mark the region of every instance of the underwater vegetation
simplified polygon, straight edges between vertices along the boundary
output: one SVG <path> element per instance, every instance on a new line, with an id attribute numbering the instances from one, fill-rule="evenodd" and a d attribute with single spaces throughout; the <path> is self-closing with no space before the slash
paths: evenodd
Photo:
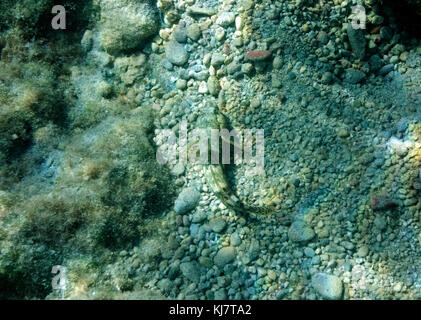
<path id="1" fill-rule="evenodd" d="M 63 1 L 4 0 L 0 2 L 0 299 L 415 299 L 421 299 L 421 115 L 420 111 L 421 57 L 419 30 L 420 1 L 361 0 L 367 15 L 367 29 L 352 29 L 352 8 L 358 1 L 316 0 L 259 1 L 243 0 L 225 1 L 119 0 Z M 251 176 L 248 165 L 211 166 L 177 162 L 161 165 L 156 159 L 157 148 L 166 143 L 165 129 L 178 135 L 181 123 L 186 122 L 189 131 L 199 127 L 220 128 L 227 125 L 211 115 L 225 119 L 231 128 L 265 130 L 265 175 Z M 58 3 L 66 8 L 67 24 L 65 31 L 51 29 L 52 7 Z M 52 266 L 65 266 L 68 287 L 59 290 L 52 288 Z"/>
<path id="2" fill-rule="evenodd" d="M 21 1 L 13 5 L 2 2 L 0 11 L 6 24 L 1 27 L 7 30 L 3 33 L 2 58 L 0 64 L 0 187 L 1 191 L 0 280 L 0 295 L 2 299 L 25 297 L 45 297 L 51 290 L 51 267 L 72 257 L 89 254 L 89 261 L 96 259 L 90 256 L 101 257 L 101 251 L 130 247 L 138 243 L 145 231 L 143 227 L 146 218 L 158 214 L 167 206 L 172 193 L 169 173 L 155 162 L 155 152 L 150 137 L 152 131 L 154 114 L 150 108 L 135 109 L 123 117 L 111 116 L 95 129 L 97 115 L 89 109 L 93 99 L 87 105 L 84 112 L 72 112 L 75 108 L 73 94 L 68 91 L 71 74 L 70 59 L 80 59 L 82 51 L 80 44 L 69 44 L 70 39 L 77 36 L 77 28 L 70 28 L 68 38 L 57 39 L 54 49 L 41 35 L 44 30 L 37 21 L 51 9 L 52 1 Z M 82 11 L 90 9 L 91 4 L 75 1 L 64 4 L 71 10 Z M 41 38 L 23 46 L 26 37 L 31 38 L 34 34 Z M 25 24 L 25 9 L 32 13 L 31 19 Z M 21 19 L 14 18 L 25 8 Z M 113 107 L 119 106 L 120 102 L 115 100 Z M 86 26 L 82 21 L 72 23 Z"/>

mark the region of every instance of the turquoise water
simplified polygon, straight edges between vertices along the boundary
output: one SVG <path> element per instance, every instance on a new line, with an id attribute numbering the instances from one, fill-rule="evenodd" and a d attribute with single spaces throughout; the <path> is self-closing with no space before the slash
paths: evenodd
<path id="1" fill-rule="evenodd" d="M 0 299 L 251 299 L 255 300 L 300 299 L 421 299 L 421 232 L 420 228 L 421 152 L 420 74 L 419 1 L 298 1 L 156 1 L 138 0 L 64 1 L 58 8 L 54 1 L 2 1 L 0 8 Z"/>

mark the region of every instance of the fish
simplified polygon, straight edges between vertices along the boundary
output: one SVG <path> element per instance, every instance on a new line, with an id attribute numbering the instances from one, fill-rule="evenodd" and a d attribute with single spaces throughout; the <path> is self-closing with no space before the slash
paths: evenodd
<path id="1" fill-rule="evenodd" d="M 219 162 L 215 164 L 209 162 L 203 165 L 204 169 L 204 175 L 206 182 L 218 199 L 229 209 L 239 215 L 254 219 L 260 219 L 262 216 L 269 215 L 276 212 L 275 208 L 251 206 L 243 202 L 239 198 L 230 187 L 228 181 L 225 171 L 224 165 Z M 208 137 L 210 137 L 210 130 L 215 129 L 219 130 L 228 129 L 227 122 L 224 115 L 220 112 L 216 102 L 213 100 L 207 100 L 205 104 L 200 116 L 198 118 L 198 128 L 208 130 Z M 212 147 L 209 140 L 209 155 L 216 151 L 211 149 Z M 232 144 L 230 140 L 225 142 Z M 219 149 L 221 147 L 219 143 L 218 145 Z"/>

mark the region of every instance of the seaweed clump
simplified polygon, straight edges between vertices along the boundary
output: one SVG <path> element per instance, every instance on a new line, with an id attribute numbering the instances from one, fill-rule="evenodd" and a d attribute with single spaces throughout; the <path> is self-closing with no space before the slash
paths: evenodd
<path id="1" fill-rule="evenodd" d="M 112 261 L 109 254 L 117 250 L 127 250 L 138 244 L 142 238 L 148 219 L 152 219 L 166 208 L 172 191 L 169 172 L 157 163 L 155 157 L 155 149 L 150 141 L 153 119 L 152 111 L 145 108 L 139 108 L 131 112 L 128 118 L 111 118 L 104 121 L 96 127 L 74 136 L 64 148 L 58 171 L 52 185 L 46 189 L 40 185 L 40 192 L 36 192 L 34 186 L 27 186 L 19 201 L 8 202 L 4 217 L 0 221 L 3 231 L 0 235 L 0 283 L 5 290 L 1 293 L 6 297 L 22 297 L 21 288 L 28 297 L 45 297 L 51 290 L 51 268 L 81 256 L 101 268 L 105 265 L 104 261 Z"/>

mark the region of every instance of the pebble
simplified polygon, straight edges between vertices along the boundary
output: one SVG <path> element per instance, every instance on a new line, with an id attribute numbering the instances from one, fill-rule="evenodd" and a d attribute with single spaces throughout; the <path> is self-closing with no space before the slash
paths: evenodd
<path id="1" fill-rule="evenodd" d="M 320 31 L 317 36 L 317 40 L 322 44 L 327 44 L 329 40 L 329 37 L 327 33 L 323 31 Z"/>
<path id="2" fill-rule="evenodd" d="M 343 241 L 342 244 L 342 246 L 348 250 L 353 250 L 354 248 L 354 247 L 353 243 L 352 243 L 348 241 Z"/>
<path id="3" fill-rule="evenodd" d="M 195 238 L 197 235 L 199 231 L 199 225 L 195 223 L 192 223 L 190 226 L 190 236 L 193 238 Z"/>
<path id="4" fill-rule="evenodd" d="M 173 33 L 174 38 L 177 42 L 181 43 L 185 43 L 187 42 L 187 38 L 186 29 L 184 26 L 180 26 L 180 25 L 176 27 Z"/>
<path id="5" fill-rule="evenodd" d="M 217 290 L 214 295 L 214 299 L 217 300 L 226 300 L 227 298 L 226 290 L 224 288 L 220 288 L 222 289 Z"/>
<path id="6" fill-rule="evenodd" d="M 224 64 L 225 58 L 222 54 L 218 53 L 213 53 L 211 59 L 211 65 L 215 67 L 218 67 Z"/>
<path id="7" fill-rule="evenodd" d="M 288 235 L 290 240 L 296 242 L 305 242 L 309 241 L 313 239 L 315 235 L 315 233 L 312 228 L 306 225 L 303 221 L 299 220 L 291 224 L 290 229 L 289 227 Z"/>
<path id="8" fill-rule="evenodd" d="M 172 281 L 171 283 L 170 279 L 162 279 L 157 283 L 157 287 L 162 291 L 166 293 L 170 291 L 172 286 Z"/>
<path id="9" fill-rule="evenodd" d="M 208 93 L 208 87 L 207 82 L 203 81 L 199 84 L 198 93 L 200 93 L 204 94 Z"/>
<path id="10" fill-rule="evenodd" d="M 162 59 L 161 63 L 164 68 L 170 71 L 172 71 L 173 70 L 173 66 L 171 62 L 167 59 Z"/>
<path id="11" fill-rule="evenodd" d="M 277 276 L 275 272 L 276 271 L 270 270 L 269 270 L 267 274 L 269 279 L 273 281 L 276 280 Z"/>
<path id="12" fill-rule="evenodd" d="M 242 8 L 246 11 L 252 9 L 254 6 L 254 0 L 242 0 L 241 3 Z"/>
<path id="13" fill-rule="evenodd" d="M 227 67 L 227 71 L 230 75 L 234 74 L 239 71 L 240 71 L 241 67 L 241 66 L 238 62 L 234 60 L 234 61 L 230 63 Z"/>
<path id="14" fill-rule="evenodd" d="M 234 261 L 236 256 L 236 251 L 234 247 L 232 246 L 227 246 L 229 247 L 224 247 L 220 249 L 217 253 L 214 258 L 214 262 L 217 267 L 222 268 L 226 265 Z"/>
<path id="15" fill-rule="evenodd" d="M 181 66 L 187 63 L 189 56 L 188 52 L 185 50 L 184 45 L 179 43 L 175 41 L 169 41 L 166 46 L 165 50 L 166 58 L 173 64 L 179 66 Z"/>
<path id="16" fill-rule="evenodd" d="M 315 253 L 313 249 L 308 247 L 307 246 L 304 250 L 304 254 L 308 257 L 311 258 L 315 256 Z"/>
<path id="17" fill-rule="evenodd" d="M 235 18 L 235 26 L 237 31 L 241 31 L 243 29 L 244 25 L 244 19 L 243 21 L 242 17 L 239 16 Z"/>
<path id="18" fill-rule="evenodd" d="M 184 173 L 185 169 L 185 167 L 183 163 L 181 162 L 177 162 L 179 163 L 175 164 L 171 171 L 173 175 L 177 176 L 177 177 L 182 175 Z"/>
<path id="19" fill-rule="evenodd" d="M 226 222 L 225 219 L 221 218 L 216 218 L 210 221 L 210 225 L 212 229 L 215 233 L 220 233 L 224 230 L 226 226 Z"/>
<path id="20" fill-rule="evenodd" d="M 362 246 L 358 249 L 358 253 L 357 253 L 360 258 L 363 258 L 367 256 L 369 251 L 368 247 L 365 245 Z"/>
<path id="21" fill-rule="evenodd" d="M 174 207 L 174 211 L 178 214 L 183 214 L 194 209 L 198 204 L 200 199 L 200 193 L 197 189 L 193 187 L 189 187 L 189 188 L 184 189 L 179 195 L 175 202 Z"/>
<path id="22" fill-rule="evenodd" d="M 202 33 L 200 28 L 198 24 L 195 23 L 188 26 L 186 32 L 187 37 L 194 41 L 196 41 L 200 38 Z"/>
<path id="23" fill-rule="evenodd" d="M 216 10 L 212 8 L 195 6 L 191 6 L 187 8 L 187 14 L 188 14 L 192 16 L 198 15 L 199 16 L 212 16 L 216 14 Z"/>
<path id="24" fill-rule="evenodd" d="M 383 62 L 381 58 L 377 55 L 374 55 L 370 57 L 369 62 L 370 66 L 370 70 L 376 72 L 382 68 L 383 64 Z"/>
<path id="25" fill-rule="evenodd" d="M 219 15 L 219 16 L 216 21 L 216 25 L 217 24 L 225 28 L 229 27 L 231 25 L 235 22 L 235 14 L 232 12 L 228 12 L 226 11 Z"/>
<path id="26" fill-rule="evenodd" d="M 398 293 L 399 292 L 402 290 L 402 284 L 399 282 L 397 283 L 393 286 L 393 291 Z"/>
<path id="27" fill-rule="evenodd" d="M 343 289 L 343 285 L 341 280 L 337 276 L 331 275 L 324 273 L 317 273 L 312 277 L 311 282 L 313 287 L 323 298 L 331 300 L 338 300 L 342 298 Z"/>
<path id="28" fill-rule="evenodd" d="M 252 73 L 253 69 L 253 65 L 250 63 L 245 63 L 241 65 L 241 70 L 244 74 L 248 74 L 248 75 Z"/>
<path id="29" fill-rule="evenodd" d="M 215 30 L 215 39 L 219 41 L 222 41 L 224 39 L 225 35 L 225 30 L 221 27 L 220 27 Z"/>
<path id="30" fill-rule="evenodd" d="M 193 262 L 185 262 L 180 264 L 180 269 L 184 277 L 185 277 L 191 281 L 194 282 L 199 282 L 200 278 L 200 268 L 197 262 L 195 261 L 191 261 Z"/>
<path id="31" fill-rule="evenodd" d="M 387 221 L 385 217 L 383 216 L 377 216 L 374 220 L 374 224 L 377 230 L 382 231 L 386 229 L 387 225 Z"/>
<path id="32" fill-rule="evenodd" d="M 221 89 L 218 78 L 214 76 L 210 76 L 208 79 L 207 83 L 207 87 L 209 92 L 212 96 L 217 97 Z"/>
<path id="33" fill-rule="evenodd" d="M 242 241 L 238 233 L 234 232 L 236 233 L 231 234 L 230 239 L 230 245 L 236 247 L 241 245 Z"/>
<path id="34" fill-rule="evenodd" d="M 187 85 L 187 81 L 183 79 L 178 79 L 176 82 L 176 88 L 180 90 L 182 90 L 186 89 Z"/>
<path id="35" fill-rule="evenodd" d="M 269 50 L 250 50 L 246 53 L 245 57 L 247 60 L 252 61 L 262 61 L 270 57 L 271 55 L 271 51 Z"/>
<path id="36" fill-rule="evenodd" d="M 347 130 L 343 128 L 338 131 L 338 136 L 341 138 L 345 138 L 349 137 L 349 133 L 348 130 Z"/>
<path id="37" fill-rule="evenodd" d="M 238 48 L 243 46 L 243 42 L 242 38 L 238 37 L 237 37 L 233 39 L 233 45 Z"/>
<path id="38" fill-rule="evenodd" d="M 322 74 L 321 82 L 324 84 L 330 84 L 332 82 L 333 76 L 331 72 L 326 72 Z"/>
<path id="39" fill-rule="evenodd" d="M 344 81 L 351 84 L 356 84 L 362 81 L 365 77 L 366 76 L 365 73 L 359 70 L 355 69 L 347 69 L 345 72 Z"/>
<path id="40" fill-rule="evenodd" d="M 203 211 L 198 211 L 194 213 L 192 217 L 192 223 L 200 223 L 204 221 L 205 219 L 206 221 L 207 216 L 205 212 Z"/>
<path id="41" fill-rule="evenodd" d="M 390 72 L 394 70 L 394 65 L 392 64 L 388 64 L 384 66 L 379 70 L 378 74 L 381 76 L 385 76 L 390 73 Z"/>
<path id="42" fill-rule="evenodd" d="M 282 67 L 282 63 L 283 63 L 281 58 L 278 56 L 276 56 L 273 61 L 273 68 L 278 69 L 280 69 Z"/>

